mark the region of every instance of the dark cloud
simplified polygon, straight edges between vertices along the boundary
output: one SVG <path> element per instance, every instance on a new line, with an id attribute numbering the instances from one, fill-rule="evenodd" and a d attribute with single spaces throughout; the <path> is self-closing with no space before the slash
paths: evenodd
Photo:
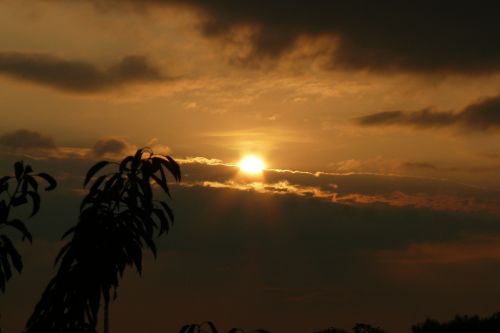
<path id="1" fill-rule="evenodd" d="M 134 83 L 159 81 L 165 79 L 157 68 L 148 63 L 146 58 L 141 56 L 126 56 L 118 63 L 106 69 L 102 69 L 93 64 L 84 61 L 63 59 L 52 55 L 32 53 L 5 53 L 0 53 L 0 74 L 21 80 L 48 86 L 59 90 L 77 93 L 87 93 L 103 91 Z"/>
<path id="2" fill-rule="evenodd" d="M 147 0 L 139 2 L 114 0 L 113 4 L 133 3 L 133 8 L 143 10 L 145 6 L 158 5 L 174 5 L 189 6 L 202 12 L 204 18 L 202 29 L 206 35 L 218 37 L 228 34 L 232 28 L 244 25 L 254 26 L 255 32 L 251 39 L 254 49 L 250 57 L 265 58 L 277 58 L 293 48 L 299 38 L 332 36 L 339 43 L 332 60 L 332 65 L 346 68 L 380 70 L 404 70 L 424 72 L 435 72 L 485 73 L 500 70 L 500 29 L 497 23 L 500 12 L 500 5 L 494 1 L 473 2 L 467 1 L 400 1 L 394 0 L 374 1 L 368 0 L 346 1 L 329 1 L 317 0 L 307 1 L 291 0 L 286 2 L 279 0 L 260 1 L 200 0 Z M 94 0 L 103 7 L 111 1 Z"/>
<path id="3" fill-rule="evenodd" d="M 495 97 L 486 99 L 483 100 L 468 106 L 459 114 L 459 121 L 467 126 L 481 130 L 491 128 L 500 128 L 500 95 Z"/>
<path id="4" fill-rule="evenodd" d="M 96 142 L 92 150 L 96 156 L 101 157 L 107 154 L 119 154 L 124 153 L 129 147 L 128 143 L 122 140 L 113 138 L 107 139 L 101 139 Z"/>
<path id="5" fill-rule="evenodd" d="M 13 149 L 52 149 L 56 148 L 55 142 L 52 137 L 45 136 L 37 132 L 24 129 L 19 129 L 17 130 L 0 135 L 0 145 Z"/>
<path id="6" fill-rule="evenodd" d="M 413 126 L 423 128 L 440 127 L 456 125 L 472 130 L 477 130 L 500 129 L 500 96 L 487 98 L 468 106 L 460 112 L 441 112 L 428 109 L 413 112 L 393 111 L 376 113 L 361 117 L 356 119 L 357 123 L 364 126 L 381 126 L 388 125 Z"/>
<path id="7" fill-rule="evenodd" d="M 412 112 L 392 111 L 383 112 L 372 114 L 358 118 L 359 124 L 368 126 L 375 125 L 411 125 L 419 127 L 428 127 L 447 126 L 453 124 L 457 121 L 457 117 L 453 113 L 439 112 L 428 109 Z"/>

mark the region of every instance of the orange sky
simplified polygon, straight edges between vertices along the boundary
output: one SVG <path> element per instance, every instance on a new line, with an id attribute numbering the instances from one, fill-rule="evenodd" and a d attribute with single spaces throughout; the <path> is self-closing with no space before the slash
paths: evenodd
<path id="1" fill-rule="evenodd" d="M 181 161 L 185 178 L 173 197 L 180 221 L 164 244 L 165 255 L 149 266 L 144 282 L 131 277 L 119 299 L 116 312 L 125 317 L 154 296 L 153 284 L 167 300 L 155 300 L 138 324 L 113 323 L 129 333 L 147 321 L 151 328 L 174 329 L 183 323 L 217 319 L 225 325 L 268 326 L 275 331 L 305 332 L 339 323 L 347 326 L 364 319 L 397 330 L 430 316 L 451 316 L 456 312 L 487 313 L 499 310 L 494 296 L 500 291 L 493 281 L 462 291 L 470 273 L 500 277 L 498 249 L 492 240 L 497 240 L 500 205 L 500 69 L 499 28 L 492 21 L 499 9 L 452 3 L 451 7 L 424 2 L 420 5 L 384 2 L 377 6 L 366 1 L 359 9 L 342 2 L 257 2 L 150 0 L 138 2 L 126 0 L 66 1 L 0 0 L 0 170 L 7 172 L 14 161 L 22 158 L 54 175 L 61 182 L 58 197 L 68 201 L 68 208 L 78 204 L 81 178 L 88 167 L 99 158 L 118 159 L 146 144 Z M 33 267 L 12 281 L 11 291 L 0 299 L 2 317 L 0 326 L 19 331 L 48 276 L 50 267 L 37 271 Z M 50 198 L 48 208 L 37 221 L 40 243 L 25 249 L 30 263 L 39 251 L 50 253 L 46 262 L 52 261 L 56 239 L 77 215 L 69 209 L 60 215 L 70 220 L 42 229 L 57 208 Z M 260 178 L 237 177 L 236 163 L 246 154 L 261 155 L 269 169 Z M 181 275 L 187 261 L 210 270 L 206 278 Z M 178 319 L 166 326 L 158 322 L 159 309 L 176 307 Z M 439 289 L 445 299 L 427 306 L 422 293 L 430 296 Z M 234 256 L 212 242 L 233 246 L 231 238 L 240 241 Z M 444 282 L 454 274 L 465 274 L 462 280 L 443 289 Z M 228 293 L 214 300 L 227 282 L 238 301 Z M 189 201 L 197 204 L 204 216 L 189 211 Z M 22 309 L 17 316 L 4 302 L 13 302 Z M 301 322 L 289 323 L 287 318 L 303 312 Z M 350 243 L 321 247 L 316 242 L 328 244 L 345 239 Z M 217 230 L 203 237 L 205 222 Z M 374 306 L 383 293 L 387 293 L 387 304 Z M 296 267 L 273 267 L 280 259 Z M 191 309 L 184 297 L 195 299 Z M 206 245 L 196 245 L 200 236 Z M 256 313 L 252 319 L 243 314 Z"/>

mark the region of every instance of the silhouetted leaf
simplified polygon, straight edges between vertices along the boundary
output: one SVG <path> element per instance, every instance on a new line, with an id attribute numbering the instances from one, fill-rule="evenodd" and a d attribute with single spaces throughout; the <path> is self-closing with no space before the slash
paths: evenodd
<path id="1" fill-rule="evenodd" d="M 46 173 L 45 173 L 41 172 L 43 173 L 39 173 L 36 175 L 44 179 L 49 185 L 49 186 L 45 188 L 45 191 L 50 191 L 56 188 L 57 184 L 56 180 L 51 176 Z"/>
<path id="2" fill-rule="evenodd" d="M 66 238 L 69 235 L 75 231 L 76 227 L 72 227 L 66 231 L 61 238 L 62 239 Z"/>
<path id="3" fill-rule="evenodd" d="M 230 333 L 234 333 L 241 332 L 245 333 L 244 332 L 242 329 L 238 328 L 234 328 L 229 331 L 227 332 Z"/>
<path id="4" fill-rule="evenodd" d="M 191 325 L 188 330 L 187 333 L 194 333 L 199 331 L 199 325 Z"/>
<path id="5" fill-rule="evenodd" d="M 23 266 L 22 262 L 21 257 L 15 248 L 10 240 L 10 239 L 3 235 L 0 235 L 0 238 L 3 242 L 4 248 L 10 257 L 13 265 L 18 272 L 20 273 L 22 270 Z"/>
<path id="6" fill-rule="evenodd" d="M 172 173 L 178 182 L 182 181 L 181 180 L 181 172 L 179 164 L 172 158 L 170 156 L 166 156 L 166 157 L 170 163 L 172 169 L 169 169 Z"/>
<path id="7" fill-rule="evenodd" d="M 172 224 L 174 221 L 174 215 L 172 210 L 165 201 L 159 201 L 160 204 L 163 208 L 167 214 Z"/>
<path id="8" fill-rule="evenodd" d="M 169 191 L 169 190 L 167 186 L 166 180 L 163 180 L 159 178 L 154 174 L 151 175 L 151 176 L 155 181 L 164 191 L 168 193 Z"/>
<path id="9" fill-rule="evenodd" d="M 98 177 L 94 183 L 92 185 L 89 191 L 90 194 L 92 194 L 96 192 L 99 187 L 106 178 L 107 176 L 105 175 L 101 175 L 103 176 Z"/>
<path id="10" fill-rule="evenodd" d="M 129 168 L 126 167 L 128 166 L 126 165 L 130 162 L 135 158 L 133 156 L 129 156 L 122 160 L 119 167 L 119 172 L 122 173 Z"/>
<path id="11" fill-rule="evenodd" d="M 186 333 L 188 329 L 189 329 L 191 325 L 186 325 L 182 326 L 179 332 L 180 333 Z"/>
<path id="12" fill-rule="evenodd" d="M 154 214 L 157 216 L 160 221 L 160 228 L 159 235 L 163 234 L 166 231 L 168 231 L 168 225 L 169 227 L 168 220 L 163 211 L 163 210 L 154 208 L 156 209 L 153 209 Z"/>
<path id="13" fill-rule="evenodd" d="M 40 207 L 40 197 L 38 193 L 37 192 L 29 191 L 28 190 L 27 195 L 31 197 L 33 204 L 32 212 L 31 213 L 30 217 L 32 217 L 39 211 Z"/>
<path id="14" fill-rule="evenodd" d="M 24 167 L 23 166 L 23 162 L 21 161 L 19 161 L 14 164 L 15 174 L 15 178 L 19 181 L 22 175 Z"/>
<path id="15" fill-rule="evenodd" d="M 7 182 L 10 178 L 13 178 L 9 176 L 5 176 L 1 178 L 0 179 L 0 185 L 2 185 Z"/>
<path id="16" fill-rule="evenodd" d="M 165 159 L 161 159 L 161 163 L 168 169 L 170 173 L 174 176 L 175 180 L 179 182 L 181 179 L 181 173 L 180 168 L 176 161 L 169 156 L 165 156 Z"/>
<path id="17" fill-rule="evenodd" d="M 8 185 L 9 187 L 8 180 L 12 177 L 7 176 L 5 177 L 3 177 L 0 181 L 0 194 L 5 191 L 8 190 Z"/>
<path id="18" fill-rule="evenodd" d="M 38 189 L 38 184 L 36 180 L 30 175 L 26 177 L 27 182 L 28 182 L 32 189 L 36 192 Z"/>
<path id="19" fill-rule="evenodd" d="M 211 321 L 206 321 L 208 322 L 205 322 L 211 329 L 213 333 L 218 333 L 218 331 L 215 326 Z"/>
<path id="20" fill-rule="evenodd" d="M 27 200 L 25 196 L 20 195 L 15 197 L 14 197 L 11 202 L 13 207 L 16 207 L 23 204 L 27 203 Z"/>
<path id="21" fill-rule="evenodd" d="M 30 165 L 26 165 L 25 170 L 24 169 L 25 174 L 27 174 L 33 172 L 33 170 L 31 166 Z"/>
<path id="22" fill-rule="evenodd" d="M 88 171 L 84 181 L 84 186 L 86 186 L 88 182 L 89 182 L 93 175 L 97 173 L 98 171 L 110 163 L 107 161 L 100 161 L 90 168 L 89 171 Z"/>
<path id="23" fill-rule="evenodd" d="M 23 236 L 23 239 L 26 238 L 31 242 L 32 242 L 32 238 L 31 234 L 28 230 L 26 226 L 22 221 L 18 219 L 13 219 L 15 220 L 9 221 L 5 224 L 11 226 L 21 232 Z"/>
<path id="24" fill-rule="evenodd" d="M 0 248 L 0 276 L 1 274 L 4 281 L 8 281 L 12 276 L 12 272 L 10 267 L 10 263 L 8 259 L 7 253 Z"/>
<path id="25" fill-rule="evenodd" d="M 131 169 L 133 173 L 135 173 L 139 166 L 141 159 L 142 159 L 143 149 L 138 149 L 140 150 L 137 150 L 134 156 L 132 161 L 132 165 Z"/>

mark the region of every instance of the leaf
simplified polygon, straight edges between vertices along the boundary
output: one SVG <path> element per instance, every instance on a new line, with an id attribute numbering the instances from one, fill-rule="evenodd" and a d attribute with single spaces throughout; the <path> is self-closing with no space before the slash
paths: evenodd
<path id="1" fill-rule="evenodd" d="M 37 174 L 37 176 L 43 178 L 47 183 L 48 181 L 49 186 L 45 188 L 45 191 L 50 191 L 56 188 L 57 184 L 56 180 L 51 176 L 46 173 L 42 173 L 44 172 Z"/>
<path id="2" fill-rule="evenodd" d="M 33 172 L 33 170 L 31 166 L 30 165 L 26 165 L 25 170 L 25 174 L 27 174 Z"/>
<path id="3" fill-rule="evenodd" d="M 162 164 L 167 168 L 174 177 L 178 183 L 179 182 L 181 181 L 181 174 L 180 167 L 174 159 L 173 159 L 169 156 L 165 156 L 166 160 L 162 160 Z"/>
<path id="4" fill-rule="evenodd" d="M 17 196 L 12 199 L 12 206 L 15 207 L 16 207 L 23 204 L 27 203 L 27 200 L 25 196 L 19 195 L 21 196 Z"/>
<path id="5" fill-rule="evenodd" d="M 0 268 L 1 268 L 0 273 L 1 276 L 2 272 L 1 272 L 3 269 L 4 280 L 7 281 L 11 278 L 12 274 L 11 268 L 10 267 L 10 263 L 7 257 L 7 253 L 0 248 L 0 259 L 1 263 Z"/>
<path id="6" fill-rule="evenodd" d="M 238 328 L 234 328 L 229 331 L 227 332 L 230 333 L 234 333 L 241 332 L 245 333 L 244 332 L 242 329 Z"/>
<path id="7" fill-rule="evenodd" d="M 188 329 L 189 329 L 191 325 L 186 325 L 182 326 L 179 332 L 180 333 L 186 333 Z"/>
<path id="8" fill-rule="evenodd" d="M 31 187 L 35 192 L 38 190 L 38 184 L 34 178 L 30 175 L 29 174 L 26 178 L 27 181 Z"/>
<path id="9" fill-rule="evenodd" d="M 166 180 L 163 180 L 159 178 L 154 174 L 151 175 L 151 176 L 155 181 L 163 190 L 165 192 L 168 194 L 169 194 L 169 190 L 167 186 Z"/>
<path id="10" fill-rule="evenodd" d="M 10 178 L 13 178 L 9 176 L 5 176 L 1 178 L 0 179 L 0 185 L 2 185 L 7 182 Z"/>
<path id="11" fill-rule="evenodd" d="M 163 201 L 160 201 L 160 205 L 161 204 L 163 208 L 166 212 L 169 217 L 171 222 L 173 223 L 174 221 L 174 215 L 172 210 L 168 205 L 168 204 Z"/>
<path id="12" fill-rule="evenodd" d="M 208 322 L 205 322 L 211 329 L 213 333 L 218 333 L 218 331 L 215 326 L 211 321 L 206 321 Z"/>
<path id="13" fill-rule="evenodd" d="M 76 227 L 72 227 L 66 231 L 61 238 L 62 239 L 66 238 L 69 235 L 75 231 Z"/>
<path id="14" fill-rule="evenodd" d="M 168 231 L 168 225 L 169 227 L 168 220 L 163 211 L 163 210 L 154 208 L 153 211 L 160 221 L 160 228 L 159 235 L 163 234 L 166 231 Z"/>
<path id="15" fill-rule="evenodd" d="M 32 217 L 39 211 L 40 207 L 40 197 L 38 193 L 33 191 L 29 191 L 28 190 L 27 195 L 30 196 L 33 202 L 33 208 L 30 217 Z"/>
<path id="16" fill-rule="evenodd" d="M 10 256 L 13 264 L 16 270 L 20 273 L 22 270 L 23 266 L 22 262 L 21 257 L 15 248 L 10 240 L 6 236 L 2 235 L 0 235 L 0 237 L 4 243 L 4 247 L 6 251 Z"/>
<path id="17" fill-rule="evenodd" d="M 129 168 L 126 167 L 129 162 L 133 160 L 134 157 L 132 156 L 126 156 L 128 157 L 124 158 L 120 164 L 119 168 L 119 172 L 122 173 Z"/>
<path id="18" fill-rule="evenodd" d="M 191 333 L 199 332 L 199 325 L 191 325 L 189 328 L 190 329 L 186 332 Z"/>
<path id="19" fill-rule="evenodd" d="M 94 194 L 97 190 L 103 181 L 106 179 L 107 175 L 103 175 L 99 177 L 95 180 L 95 181 L 91 187 L 89 191 L 90 194 Z"/>
<path id="20" fill-rule="evenodd" d="M 131 168 L 133 173 L 135 173 L 139 165 L 142 158 L 143 153 L 143 149 L 138 149 L 135 154 L 133 158 L 132 165 L 132 167 Z"/>
<path id="21" fill-rule="evenodd" d="M 177 181 L 180 182 L 181 180 L 181 168 L 173 158 L 169 156 L 165 156 L 170 163 L 171 168 L 168 168 Z"/>
<path id="22" fill-rule="evenodd" d="M 88 171 L 84 181 L 84 186 L 86 186 L 90 179 L 101 169 L 110 163 L 111 162 L 106 161 L 102 161 L 97 163 L 88 170 L 90 171 Z"/>
<path id="23" fill-rule="evenodd" d="M 14 164 L 15 174 L 16 179 L 19 181 L 23 172 L 24 167 L 23 166 L 23 161 L 19 161 Z"/>
<path id="24" fill-rule="evenodd" d="M 6 225 L 12 226 L 23 234 L 23 239 L 27 237 L 31 244 L 32 241 L 32 237 L 31 234 L 24 223 L 20 220 L 18 219 L 14 219 L 14 220 L 6 222 Z"/>

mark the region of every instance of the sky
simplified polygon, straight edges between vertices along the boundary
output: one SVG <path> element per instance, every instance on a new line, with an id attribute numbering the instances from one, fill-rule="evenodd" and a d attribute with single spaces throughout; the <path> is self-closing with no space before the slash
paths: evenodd
<path id="1" fill-rule="evenodd" d="M 43 194 L 41 212 L 28 223 L 35 239 L 32 245 L 17 240 L 25 263 L 23 274 L 14 276 L 0 300 L 0 326 L 7 332 L 20 332 L 54 271 L 53 261 L 62 244 L 61 234 L 77 222 L 79 203 L 86 191 L 82 187 L 84 172 L 98 160 L 119 160 L 146 145 L 179 161 L 183 176 L 181 184 L 171 184 L 175 224 L 168 235 L 158 240 L 160 250 L 157 259 L 149 258 L 141 278 L 130 269 L 125 275 L 117 299 L 111 306 L 111 330 L 118 332 L 177 332 L 183 324 L 212 320 L 220 327 L 266 328 L 274 332 L 311 332 L 332 326 L 351 327 L 357 322 L 369 322 L 397 332 L 409 332 L 410 325 L 429 317 L 446 320 L 458 313 L 488 315 L 500 309 L 500 47 L 499 6 L 495 1 L 358 1 L 92 0 L 0 0 L 0 174 L 10 174 L 14 162 L 21 159 L 58 179 L 58 190 Z M 261 174 L 244 174 L 237 164 L 246 155 L 258 155 L 266 165 Z"/>

